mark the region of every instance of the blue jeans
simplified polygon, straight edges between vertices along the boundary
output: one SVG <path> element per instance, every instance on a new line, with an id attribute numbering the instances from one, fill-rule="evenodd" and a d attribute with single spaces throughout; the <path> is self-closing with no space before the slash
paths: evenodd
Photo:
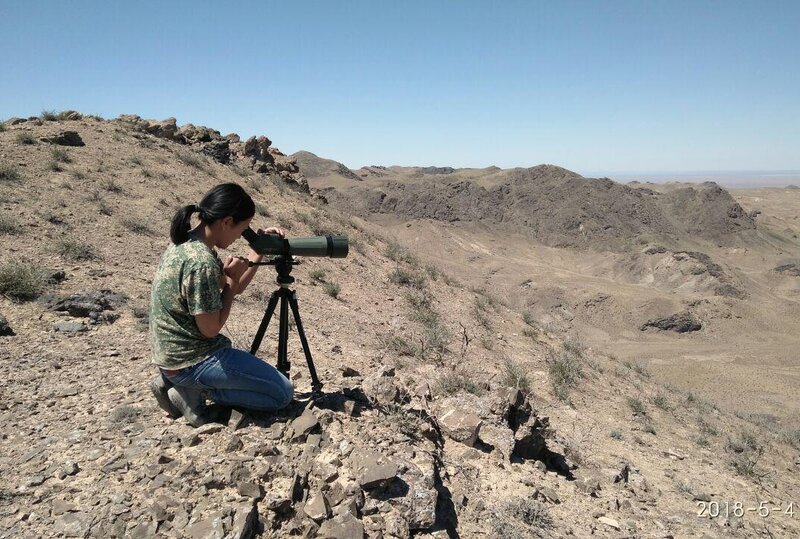
<path id="1" fill-rule="evenodd" d="M 286 407 L 293 398 L 293 387 L 290 381 L 273 366 L 246 352 L 231 348 L 222 348 L 198 364 L 183 369 L 173 376 L 164 375 L 173 385 L 202 390 L 206 393 L 207 397 L 219 404 L 266 411 L 274 411 Z"/>

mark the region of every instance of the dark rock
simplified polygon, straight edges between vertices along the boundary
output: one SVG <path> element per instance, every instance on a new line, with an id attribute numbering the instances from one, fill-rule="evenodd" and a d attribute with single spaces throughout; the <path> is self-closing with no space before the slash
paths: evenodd
<path id="1" fill-rule="evenodd" d="M 369 461 L 364 463 L 361 473 L 357 477 L 358 483 L 366 490 L 378 487 L 387 483 L 396 477 L 398 472 L 398 465 L 392 462 L 387 462 L 380 464 L 374 461 Z"/>
<path id="2" fill-rule="evenodd" d="M 340 367 L 342 374 L 343 377 L 353 377 L 360 376 L 360 373 L 356 370 L 348 366 L 342 366 Z"/>
<path id="3" fill-rule="evenodd" d="M 688 310 L 668 317 L 650 320 L 641 326 L 640 330 L 643 331 L 651 327 L 661 330 L 680 332 L 678 333 L 697 331 L 702 328 L 702 324 Z"/>
<path id="4" fill-rule="evenodd" d="M 308 434 L 320 430 L 320 426 L 319 421 L 311 410 L 306 410 L 302 415 L 293 420 L 291 424 L 292 440 L 301 442 L 305 440 Z"/>
<path id="5" fill-rule="evenodd" d="M 79 134 L 74 131 L 64 131 L 54 136 L 44 138 L 43 141 L 58 145 L 67 146 L 81 147 L 85 145 Z"/>
<path id="6" fill-rule="evenodd" d="M 443 175 L 455 173 L 455 169 L 451 167 L 441 167 L 430 166 L 426 167 L 423 167 L 418 170 L 423 174 L 438 175 Z"/>
<path id="7" fill-rule="evenodd" d="M 15 333 L 10 326 L 7 319 L 0 313 L 0 336 L 14 336 Z"/>
<path id="8" fill-rule="evenodd" d="M 206 155 L 207 155 L 219 163 L 225 164 L 229 163 L 231 154 L 228 140 L 222 140 L 218 141 L 205 142 L 201 148 L 201 152 Z"/>
<path id="9" fill-rule="evenodd" d="M 249 482 L 238 482 L 237 485 L 237 490 L 240 495 L 246 497 L 252 498 L 258 500 L 262 499 L 264 495 L 264 492 L 260 484 Z"/>
<path id="10" fill-rule="evenodd" d="M 73 317 L 87 317 L 97 320 L 106 320 L 112 321 L 117 318 L 104 316 L 104 311 L 113 311 L 118 307 L 125 304 L 127 300 L 125 296 L 106 289 L 82 294 L 75 294 L 64 297 L 49 294 L 40 298 L 40 302 L 46 305 L 50 310 L 58 312 L 66 312 Z"/>

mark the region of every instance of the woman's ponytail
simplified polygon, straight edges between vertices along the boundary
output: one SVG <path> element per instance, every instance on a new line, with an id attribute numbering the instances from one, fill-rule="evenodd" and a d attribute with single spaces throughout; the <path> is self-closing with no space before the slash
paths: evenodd
<path id="1" fill-rule="evenodd" d="M 191 214 L 197 211 L 197 207 L 194 205 L 188 205 L 178 210 L 172 220 L 170 234 L 172 242 L 176 245 L 186 242 L 189 238 L 189 233 L 191 229 Z"/>

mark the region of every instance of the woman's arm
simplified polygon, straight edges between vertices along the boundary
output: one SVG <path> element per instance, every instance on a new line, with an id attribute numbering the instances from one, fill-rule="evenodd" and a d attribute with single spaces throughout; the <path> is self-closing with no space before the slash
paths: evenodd
<path id="1" fill-rule="evenodd" d="M 207 313 L 200 313 L 195 315 L 195 321 L 199 330 L 204 337 L 212 338 L 218 335 L 222 329 L 230 313 L 233 301 L 236 294 L 235 288 L 231 286 L 231 282 L 229 278 L 228 281 L 222 291 L 222 295 L 223 307 L 218 311 Z"/>

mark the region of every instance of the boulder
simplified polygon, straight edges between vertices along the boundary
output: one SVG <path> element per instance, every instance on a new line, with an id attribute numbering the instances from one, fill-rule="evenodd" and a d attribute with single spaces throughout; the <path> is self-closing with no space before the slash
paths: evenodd
<path id="1" fill-rule="evenodd" d="M 66 146 L 81 147 L 86 145 L 78 133 L 74 131 L 63 131 L 51 137 L 46 137 L 42 139 L 43 141 L 58 145 Z"/>
<path id="2" fill-rule="evenodd" d="M 201 152 L 206 155 L 207 155 L 219 163 L 225 164 L 229 163 L 231 153 L 228 140 L 219 140 L 217 141 L 210 141 L 203 144 L 201 148 Z"/>
<path id="3" fill-rule="evenodd" d="M 364 535 L 364 526 L 360 520 L 348 513 L 349 514 L 338 515 L 332 519 L 323 522 L 318 531 L 317 537 L 328 539 L 363 539 Z"/>
<path id="4" fill-rule="evenodd" d="M 306 515 L 313 520 L 319 522 L 329 517 L 331 513 L 331 509 L 328 501 L 324 493 L 320 492 L 317 492 L 309 498 L 304 507 L 303 510 Z"/>
<path id="5" fill-rule="evenodd" d="M 66 537 L 87 537 L 90 531 L 91 524 L 93 519 L 91 515 L 83 512 L 68 512 L 57 518 L 54 524 L 53 531 L 57 534 L 62 534 Z"/>
<path id="6" fill-rule="evenodd" d="M 478 438 L 480 429 L 483 421 L 476 415 L 466 410 L 449 406 L 442 414 L 438 416 L 438 422 L 442 429 L 451 439 L 469 446 L 473 446 Z"/>

